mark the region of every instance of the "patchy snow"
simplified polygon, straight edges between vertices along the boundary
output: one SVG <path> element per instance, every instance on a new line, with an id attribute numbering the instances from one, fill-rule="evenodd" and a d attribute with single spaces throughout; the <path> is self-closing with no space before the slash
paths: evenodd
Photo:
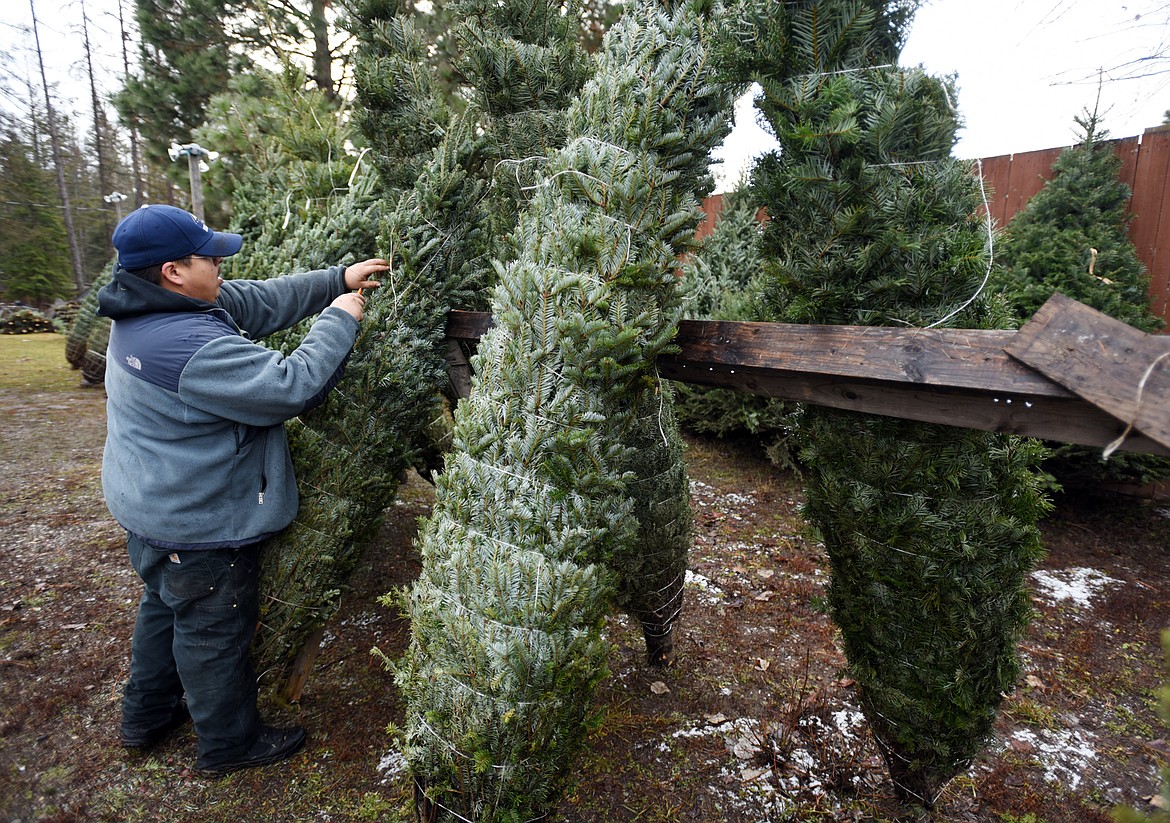
<path id="1" fill-rule="evenodd" d="M 832 714 L 833 721 L 838 731 L 847 739 L 852 740 L 858 736 L 854 733 L 861 727 L 865 725 L 865 720 L 864 716 L 860 711 L 848 709 L 843 709 Z"/>
<path id="2" fill-rule="evenodd" d="M 405 774 L 408 769 L 408 764 L 402 752 L 395 750 L 391 750 L 384 755 L 379 761 L 377 768 L 377 772 L 383 776 L 383 784 L 387 784 L 391 782 L 400 775 Z"/>
<path id="3" fill-rule="evenodd" d="M 716 604 L 721 602 L 724 598 L 724 593 L 722 589 L 708 578 L 690 570 L 686 570 L 685 585 L 697 589 L 701 592 L 703 600 L 709 604 Z"/>
<path id="4" fill-rule="evenodd" d="M 1038 570 L 1032 573 L 1032 579 L 1042 593 L 1052 602 L 1070 600 L 1082 608 L 1089 608 L 1094 597 L 1107 587 L 1120 581 L 1092 568 L 1077 568 L 1050 570 Z"/>
<path id="5" fill-rule="evenodd" d="M 722 810 L 734 809 L 741 814 L 761 820 L 786 820 L 801 809 L 828 803 L 828 808 L 836 805 L 835 789 L 821 779 L 828 773 L 854 772 L 846 778 L 856 792 L 864 780 L 860 763 L 868 741 L 861 728 L 866 721 L 855 706 L 847 706 L 837 711 L 828 711 L 823 718 L 812 713 L 802 715 L 789 730 L 751 718 L 728 719 L 722 713 L 710 715 L 670 734 L 672 739 L 714 736 L 721 738 L 727 756 L 716 780 L 708 784 L 708 790 Z"/>
<path id="6" fill-rule="evenodd" d="M 1092 733 L 1082 730 L 1041 730 L 1037 732 L 1030 729 L 1017 729 L 1010 738 L 1033 750 L 1032 755 L 1045 770 L 1045 778 L 1048 782 L 1063 785 L 1074 791 L 1078 788 L 1085 773 L 1098 757 L 1094 745 L 1095 737 Z"/>

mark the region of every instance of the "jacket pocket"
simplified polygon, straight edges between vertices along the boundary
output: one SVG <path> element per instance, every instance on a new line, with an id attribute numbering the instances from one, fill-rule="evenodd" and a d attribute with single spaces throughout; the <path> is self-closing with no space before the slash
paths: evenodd
<path id="1" fill-rule="evenodd" d="M 233 432 L 235 440 L 235 453 L 238 455 L 250 447 L 256 436 L 257 432 L 257 428 L 246 424 L 236 423 L 233 426 Z"/>

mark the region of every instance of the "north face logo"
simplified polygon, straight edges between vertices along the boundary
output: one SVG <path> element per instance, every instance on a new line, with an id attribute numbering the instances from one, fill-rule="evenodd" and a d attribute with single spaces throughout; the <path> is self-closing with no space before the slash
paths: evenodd
<path id="1" fill-rule="evenodd" d="M 142 370 L 142 365 L 141 360 L 137 357 L 133 355 L 128 355 L 125 359 L 128 366 L 137 370 Z"/>

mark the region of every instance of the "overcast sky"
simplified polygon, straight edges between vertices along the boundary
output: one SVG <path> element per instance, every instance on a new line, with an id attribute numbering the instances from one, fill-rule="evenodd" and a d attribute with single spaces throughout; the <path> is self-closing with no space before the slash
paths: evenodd
<path id="1" fill-rule="evenodd" d="M 1170 104 L 1170 60 L 1138 65 L 1134 62 L 1166 50 L 1170 35 L 1166 0 L 927 0 L 916 16 L 900 63 L 907 66 L 921 65 L 932 74 L 958 74 L 958 107 L 965 123 L 956 152 L 959 157 L 974 158 L 1067 145 L 1075 141 L 1073 117 L 1095 103 L 1099 70 L 1105 69 L 1101 107 L 1105 127 L 1114 138 L 1140 134 L 1148 127 L 1159 125 Z M 89 92 L 82 83 L 80 23 L 82 1 L 89 14 L 95 46 L 111 87 L 116 84 L 121 64 L 116 17 L 118 0 L 35 0 L 42 41 L 52 79 L 63 80 L 62 94 L 75 102 L 62 107 L 83 109 Z M 718 175 L 723 183 L 739 175 L 753 156 L 771 147 L 771 137 L 757 126 L 750 100 L 743 100 L 737 110 L 737 127 L 723 151 L 724 166 Z M 15 32 L 13 25 L 30 22 L 29 0 L 0 0 L 0 52 L 11 55 L 25 38 Z M 123 0 L 128 15 L 134 0 Z"/>
<path id="2" fill-rule="evenodd" d="M 1101 68 L 1105 70 L 1100 104 L 1104 128 L 1114 137 L 1139 136 L 1146 128 L 1159 125 L 1170 106 L 1170 54 L 1161 63 L 1137 62 L 1168 49 L 1170 16 L 1165 0 L 1122 2 L 1094 0 L 927 0 L 916 16 L 900 61 L 903 66 L 922 65 L 931 75 L 957 75 L 959 111 L 965 123 L 955 154 L 970 159 L 1069 145 L 1077 140 L 1074 117 L 1095 104 Z M 753 154 L 770 148 L 772 138 L 755 124 L 755 112 L 747 99 L 737 107 L 737 126 L 724 149 L 725 168 L 720 173 L 721 187 L 738 175 Z"/>

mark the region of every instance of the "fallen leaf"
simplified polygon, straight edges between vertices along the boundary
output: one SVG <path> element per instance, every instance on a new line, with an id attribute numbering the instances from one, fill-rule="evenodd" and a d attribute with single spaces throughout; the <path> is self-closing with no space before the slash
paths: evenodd
<path id="1" fill-rule="evenodd" d="M 771 663 L 767 660 L 762 658 L 757 658 L 757 664 L 756 668 L 761 671 L 767 671 Z"/>
<path id="2" fill-rule="evenodd" d="M 755 758 L 761 750 L 754 740 L 748 737 L 743 737 L 728 746 L 729 750 L 732 755 L 741 760 L 750 760 Z"/>
<path id="3" fill-rule="evenodd" d="M 707 723 L 711 725 L 719 725 L 727 721 L 726 715 L 720 713 L 712 714 L 704 716 Z"/>
<path id="4" fill-rule="evenodd" d="M 759 576 L 764 579 L 768 579 L 774 576 L 775 572 L 769 569 L 762 569 L 757 572 Z"/>
<path id="5" fill-rule="evenodd" d="M 669 693 L 669 689 L 663 681 L 656 681 L 650 685 L 650 689 L 653 693 L 659 695 Z"/>
<path id="6" fill-rule="evenodd" d="M 756 601 L 766 602 L 770 600 L 775 593 L 770 590 L 766 590 L 755 596 Z"/>
<path id="7" fill-rule="evenodd" d="M 1046 692 L 1048 688 L 1046 684 L 1037 676 L 1030 674 L 1025 677 L 1025 682 L 1027 686 L 1037 689 L 1043 692 Z"/>

